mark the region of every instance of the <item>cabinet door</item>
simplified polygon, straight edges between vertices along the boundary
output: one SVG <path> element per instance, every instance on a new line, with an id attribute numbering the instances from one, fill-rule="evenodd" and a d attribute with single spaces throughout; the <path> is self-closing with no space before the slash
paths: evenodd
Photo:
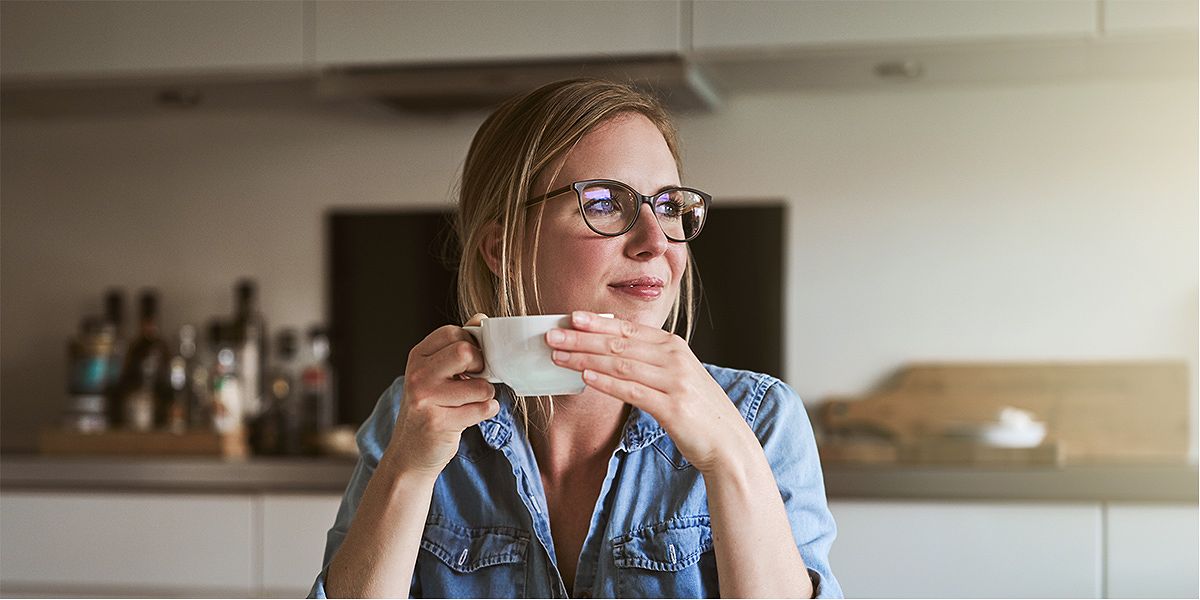
<path id="1" fill-rule="evenodd" d="M 305 597 L 322 566 L 327 531 L 333 525 L 342 495 L 293 495 L 271 494 L 262 497 L 263 537 L 263 587 L 269 597 Z"/>
<path id="2" fill-rule="evenodd" d="M 1028 504 L 1024 503 L 958 502 L 831 501 L 830 506 L 839 530 L 831 551 L 830 564 L 847 597 L 938 598 L 1046 598 L 1099 597 L 1101 576 L 1101 506 L 1097 503 Z"/>
<path id="3" fill-rule="evenodd" d="M 1096 34 L 1097 0 L 829 0 L 728 2 L 720 0 L 696 0 L 693 4 L 693 46 L 695 50 L 770 49 L 897 43 L 927 43 L 1049 36 L 1090 36 Z"/>
<path id="4" fill-rule="evenodd" d="M 139 493 L 70 493 L 6 492 L 0 498 L 0 530 L 4 531 L 0 552 L 0 584 L 7 594 L 61 593 L 67 595 L 195 595 L 206 597 L 228 595 L 249 597 L 258 593 L 251 552 L 255 545 L 250 496 L 192 496 Z"/>
<path id="5" fill-rule="evenodd" d="M 1106 33 L 1122 34 L 1129 33 L 1149 33 L 1196 32 L 1200 16 L 1199 3 L 1195 0 L 1104 0 L 1104 29 Z"/>
<path id="6" fill-rule="evenodd" d="M 1200 598 L 1200 538 L 1200 509 L 1194 505 L 1133 504 L 1109 504 L 1105 511 L 1107 534 L 1107 598 Z"/>
<path id="7" fill-rule="evenodd" d="M 315 10 L 315 58 L 319 65 L 475 61 L 507 59 L 592 58 L 680 52 L 680 0 L 651 1 L 619 0 L 600 2 L 560 2 L 556 0 L 470 1 L 411 0 L 400 2 L 319 1 Z"/>
<path id="8" fill-rule="evenodd" d="M 5 77 L 46 77 L 136 75 L 289 68 L 302 69 L 304 62 L 304 9 L 302 1 L 249 2 L 182 0 L 167 2 L 139 2 L 120 0 L 98 2 L 53 0 L 32 2 L 0 2 L 0 69 Z"/>

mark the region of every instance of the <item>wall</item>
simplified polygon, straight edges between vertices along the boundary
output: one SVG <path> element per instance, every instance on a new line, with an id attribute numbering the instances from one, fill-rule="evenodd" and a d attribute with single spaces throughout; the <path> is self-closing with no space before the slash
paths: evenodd
<path id="1" fill-rule="evenodd" d="M 810 403 L 830 394 L 861 394 L 900 363 L 916 360 L 996 360 L 1178 358 L 1189 361 L 1195 382 L 1197 355 L 1197 85 L 1194 79 L 1076 82 L 761 93 L 731 97 L 719 113 L 681 118 L 687 183 L 713 192 L 719 202 L 784 197 L 791 205 L 786 378 Z M 230 311 L 235 276 L 258 277 L 271 325 L 307 325 L 324 315 L 322 214 L 330 207 L 445 205 L 480 114 L 441 118 L 400 116 L 381 109 L 289 108 L 51 119 L 4 119 L 0 141 L 0 272 L 0 395 L 4 449 L 30 448 L 38 427 L 54 419 L 64 399 L 65 345 L 84 313 L 97 313 L 105 287 L 155 285 L 163 291 L 166 326 Z M 396 370 L 402 371 L 407 348 L 395 349 Z"/>

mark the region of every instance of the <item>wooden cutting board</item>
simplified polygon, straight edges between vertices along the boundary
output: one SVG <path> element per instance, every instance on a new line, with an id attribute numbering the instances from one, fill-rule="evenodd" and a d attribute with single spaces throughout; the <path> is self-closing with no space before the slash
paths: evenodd
<path id="1" fill-rule="evenodd" d="M 862 398 L 831 398 L 820 407 L 817 418 L 824 432 L 841 438 L 866 433 L 889 440 L 899 448 L 919 448 L 954 427 L 995 421 L 1000 409 L 1007 406 L 1029 411 L 1047 424 L 1046 445 L 1057 445 L 1056 457 L 1065 463 L 1172 463 L 1187 462 L 1189 410 L 1189 373 L 1185 362 L 1090 362 L 1086 363 L 957 364 L 953 363 L 914 364 L 901 368 L 876 391 Z"/>

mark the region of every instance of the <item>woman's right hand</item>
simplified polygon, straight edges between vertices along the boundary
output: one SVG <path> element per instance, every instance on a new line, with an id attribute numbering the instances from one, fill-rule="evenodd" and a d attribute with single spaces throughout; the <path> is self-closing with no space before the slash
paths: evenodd
<path id="1" fill-rule="evenodd" d="M 390 462 L 393 468 L 435 479 L 454 456 L 458 449 L 462 432 L 466 429 L 496 415 L 499 409 L 494 386 L 485 379 L 468 379 L 459 377 L 462 373 L 483 371 L 484 365 L 483 354 L 471 335 L 459 326 L 447 325 L 435 330 L 409 352 L 405 374 L 403 396 L 393 434 L 381 460 Z M 478 325 L 487 315 L 475 314 L 466 325 Z"/>

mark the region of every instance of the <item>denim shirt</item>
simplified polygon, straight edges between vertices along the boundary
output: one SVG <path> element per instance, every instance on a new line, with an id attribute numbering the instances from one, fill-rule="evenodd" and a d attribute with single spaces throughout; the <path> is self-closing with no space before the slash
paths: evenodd
<path id="1" fill-rule="evenodd" d="M 514 415 L 511 389 L 498 385 L 499 415 L 464 431 L 458 451 L 436 481 L 410 589 L 411 597 L 582 597 L 719 597 L 717 565 L 704 480 L 652 417 L 633 407 L 617 447 L 611 457 L 579 558 L 573 590 L 567 591 L 559 574 L 544 492 L 537 463 L 520 418 Z M 810 422 L 800 398 L 784 383 L 769 375 L 705 365 L 739 410 L 762 444 L 782 497 L 796 543 L 819 597 L 841 597 L 842 592 L 827 560 L 837 529 L 827 506 L 821 469 Z M 347 534 L 363 492 L 391 437 L 403 390 L 403 376 L 390 386 L 356 436 L 361 455 L 327 539 L 323 567 L 311 590 L 310 597 L 325 598 L 324 582 L 329 564 Z"/>

